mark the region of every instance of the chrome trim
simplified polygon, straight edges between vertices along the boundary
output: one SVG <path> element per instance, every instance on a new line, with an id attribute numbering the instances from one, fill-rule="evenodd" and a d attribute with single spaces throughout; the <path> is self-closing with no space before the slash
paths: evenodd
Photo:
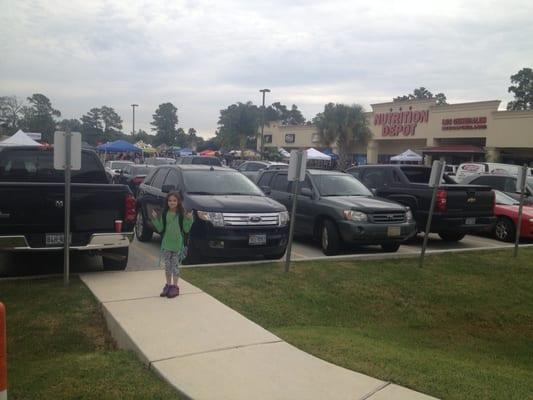
<path id="1" fill-rule="evenodd" d="M 371 216 L 372 222 L 377 223 L 381 223 L 385 224 L 390 223 L 401 223 L 405 222 L 406 218 L 406 213 L 404 212 L 389 212 L 391 213 L 384 212 L 380 212 L 378 213 L 370 214 Z"/>
<path id="2" fill-rule="evenodd" d="M 224 225 L 233 226 L 279 226 L 279 213 L 223 213 Z"/>
<path id="3" fill-rule="evenodd" d="M 131 242 L 132 242 L 134 234 L 133 232 L 127 232 L 125 233 L 102 233 L 92 234 L 87 245 L 83 246 L 70 246 L 71 250 L 87 251 L 94 250 L 99 250 L 111 248 L 115 248 L 128 247 Z M 63 250 L 64 246 L 56 247 L 30 247 L 25 237 L 21 235 L 11 236 L 0 236 L 0 251 L 52 251 Z"/>

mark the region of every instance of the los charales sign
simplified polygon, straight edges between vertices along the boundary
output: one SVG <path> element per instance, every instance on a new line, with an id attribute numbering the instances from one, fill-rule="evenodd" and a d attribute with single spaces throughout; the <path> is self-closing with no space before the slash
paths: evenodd
<path id="1" fill-rule="evenodd" d="M 470 117 L 466 118 L 442 119 L 442 130 L 460 130 L 483 129 L 487 129 L 487 117 Z"/>
<path id="2" fill-rule="evenodd" d="M 429 116 L 429 110 L 414 111 L 410 110 L 408 111 L 404 111 L 375 114 L 374 117 L 374 125 L 378 126 L 382 125 L 382 136 L 399 136 L 400 134 L 404 136 L 414 136 L 416 127 L 420 123 L 427 123 Z"/>

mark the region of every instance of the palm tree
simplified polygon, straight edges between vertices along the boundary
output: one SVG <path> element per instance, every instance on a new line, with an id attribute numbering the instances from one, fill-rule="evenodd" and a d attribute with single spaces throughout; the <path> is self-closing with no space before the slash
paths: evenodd
<path id="1" fill-rule="evenodd" d="M 317 114 L 313 121 L 317 127 L 322 143 L 329 147 L 336 142 L 339 155 L 341 169 L 347 168 L 350 157 L 358 143 L 362 144 L 366 144 L 370 138 L 371 134 L 366 117 L 362 106 L 354 104 L 350 106 L 342 104 L 337 104 L 329 103 L 325 105 L 324 112 Z"/>

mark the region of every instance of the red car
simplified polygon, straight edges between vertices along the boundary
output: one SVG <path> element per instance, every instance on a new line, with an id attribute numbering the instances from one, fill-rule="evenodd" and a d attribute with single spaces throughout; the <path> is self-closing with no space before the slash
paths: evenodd
<path id="1" fill-rule="evenodd" d="M 497 218 L 493 233 L 499 241 L 511 242 L 515 240 L 516 230 L 516 225 L 518 221 L 519 202 L 515 199 L 495 189 L 495 201 L 494 214 Z M 522 217 L 522 221 L 520 237 L 523 238 L 533 239 L 533 206 L 523 206 Z"/>

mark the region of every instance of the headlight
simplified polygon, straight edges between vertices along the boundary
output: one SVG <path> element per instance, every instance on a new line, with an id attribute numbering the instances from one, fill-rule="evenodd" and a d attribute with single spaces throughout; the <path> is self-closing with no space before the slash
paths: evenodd
<path id="1" fill-rule="evenodd" d="M 344 218 L 350 221 L 361 222 L 365 222 L 369 219 L 368 218 L 366 214 L 362 212 L 350 210 L 344 210 Z"/>
<path id="2" fill-rule="evenodd" d="M 197 211 L 197 213 L 198 217 L 202 220 L 211 222 L 215 227 L 220 227 L 224 226 L 224 223 L 223 214 L 218 212 Z"/>
<path id="3" fill-rule="evenodd" d="M 414 218 L 413 215 L 412 211 L 409 208 L 406 212 L 406 218 L 407 222 L 412 222 Z"/>
<path id="4" fill-rule="evenodd" d="M 289 220 L 289 215 L 288 211 L 284 211 L 279 213 L 279 226 L 286 226 Z"/>

